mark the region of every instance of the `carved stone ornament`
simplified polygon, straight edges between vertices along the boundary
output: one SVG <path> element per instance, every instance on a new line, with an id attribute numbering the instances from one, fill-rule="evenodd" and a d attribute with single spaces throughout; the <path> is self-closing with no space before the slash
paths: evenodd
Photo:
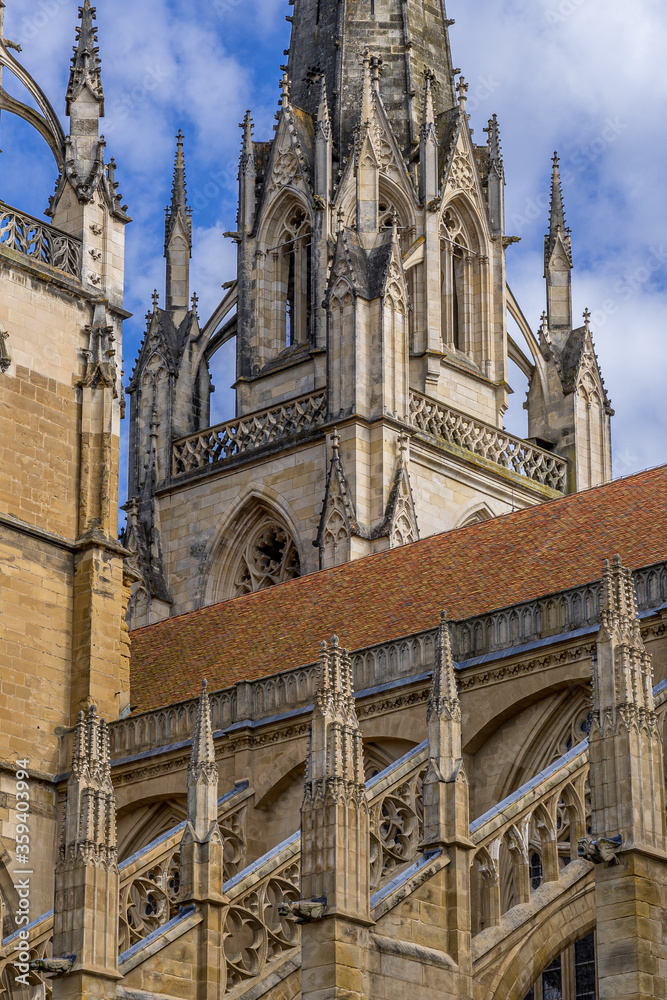
<path id="1" fill-rule="evenodd" d="M 11 364 L 11 359 L 8 352 L 6 342 L 6 341 L 10 335 L 0 327 L 0 372 L 6 372 L 9 368 Z"/>
<path id="2" fill-rule="evenodd" d="M 296 578 L 301 575 L 299 555 L 295 543 L 286 527 L 275 519 L 267 516 L 249 538 L 239 561 L 234 582 L 236 596 L 262 590 L 279 583 Z"/>
<path id="3" fill-rule="evenodd" d="M 449 180 L 451 185 L 454 189 L 459 189 L 471 194 L 475 190 L 474 173 L 474 169 L 468 154 L 458 149 L 451 165 Z"/>

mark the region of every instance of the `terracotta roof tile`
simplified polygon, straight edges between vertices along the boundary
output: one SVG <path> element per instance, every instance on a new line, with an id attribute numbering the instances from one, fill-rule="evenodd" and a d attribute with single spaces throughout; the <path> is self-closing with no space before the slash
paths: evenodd
<path id="1" fill-rule="evenodd" d="M 244 679 L 253 679 L 317 660 L 319 642 L 336 632 L 346 648 L 356 649 L 434 627 L 444 606 L 452 619 L 462 619 L 593 581 L 601 576 L 602 560 L 620 552 L 625 564 L 633 568 L 667 560 L 667 465 L 598 488 L 429 538 L 259 592 L 176 617 L 132 632 L 131 701 L 141 712 L 197 696 L 204 675 L 214 691 Z"/>

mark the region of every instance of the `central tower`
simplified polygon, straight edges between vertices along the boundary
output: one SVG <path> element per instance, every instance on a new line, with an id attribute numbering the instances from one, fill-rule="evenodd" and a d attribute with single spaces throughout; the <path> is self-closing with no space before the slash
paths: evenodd
<path id="1" fill-rule="evenodd" d="M 238 243 L 237 276 L 225 284 L 225 298 L 204 325 L 187 303 L 190 234 L 182 140 L 179 134 L 172 206 L 168 211 L 166 310 L 155 301 L 131 385 L 132 413 L 127 545 L 144 580 L 136 593 L 132 620 L 138 624 L 259 589 L 457 526 L 527 506 L 606 478 L 608 464 L 580 455 L 608 445 L 609 411 L 588 327 L 571 331 L 570 234 L 565 230 L 561 185 L 555 180 L 547 274 L 550 313 L 538 342 L 506 285 L 505 261 L 504 172 L 497 119 L 489 120 L 483 145 L 473 142 L 463 77 L 455 84 L 448 38 L 450 24 L 442 0 L 296 0 L 273 138 L 255 138 L 250 111 L 242 124 L 237 229 L 225 235 Z M 236 419 L 210 428 L 208 360 L 219 346 L 236 337 Z M 503 431 L 511 356 L 530 378 L 529 415 L 533 440 L 520 440 Z M 588 422 L 574 417 L 584 368 L 597 408 Z M 507 309 L 520 320 L 533 360 L 507 335 Z"/>
<path id="2" fill-rule="evenodd" d="M 434 75 L 433 98 L 435 115 L 451 109 L 455 104 L 454 77 L 451 60 L 447 19 L 443 0 L 408 2 L 404 0 L 340 0 L 336 4 L 324 0 L 295 0 L 288 68 L 293 104 L 316 117 L 320 100 L 319 80 L 324 77 L 331 116 L 335 162 L 339 162 L 348 156 L 362 100 L 363 76 L 359 54 L 368 46 L 382 69 L 382 89 L 383 101 L 402 155 L 409 158 L 419 147 L 422 116 L 421 95 L 425 70 Z"/>

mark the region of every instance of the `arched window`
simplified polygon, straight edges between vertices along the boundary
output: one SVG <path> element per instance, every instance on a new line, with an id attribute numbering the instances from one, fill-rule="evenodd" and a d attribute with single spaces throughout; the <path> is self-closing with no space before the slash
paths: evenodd
<path id="1" fill-rule="evenodd" d="M 281 241 L 281 283 L 283 287 L 284 302 L 283 321 L 280 332 L 280 345 L 283 348 L 308 341 L 311 319 L 312 245 L 310 222 L 302 206 L 295 206 L 288 215 Z"/>
<path id="2" fill-rule="evenodd" d="M 243 546 L 235 567 L 233 581 L 233 595 L 239 596 L 268 588 L 301 575 L 299 554 L 295 543 L 287 527 L 277 518 L 267 514 L 248 536 Z"/>
<path id="3" fill-rule="evenodd" d="M 441 310 L 442 338 L 444 344 L 458 351 L 469 351 L 469 331 L 466 322 L 467 302 L 469 293 L 470 267 L 469 239 L 460 216 L 451 208 L 444 213 L 441 231 Z"/>

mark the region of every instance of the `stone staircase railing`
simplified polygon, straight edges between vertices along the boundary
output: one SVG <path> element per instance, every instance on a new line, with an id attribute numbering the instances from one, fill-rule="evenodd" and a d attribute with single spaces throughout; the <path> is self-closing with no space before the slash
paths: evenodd
<path id="1" fill-rule="evenodd" d="M 204 430 L 175 441 L 172 448 L 172 475 L 176 477 L 206 469 L 255 450 L 317 430 L 326 420 L 326 394 L 322 390 L 284 403 L 267 410 L 251 414 Z"/>
<path id="2" fill-rule="evenodd" d="M 17 252 L 38 263 L 48 265 L 78 279 L 81 275 L 82 257 L 82 245 L 81 241 L 43 222 L 0 202 L 0 246 Z"/>
<path id="3" fill-rule="evenodd" d="M 409 419 L 412 426 L 430 436 L 461 448 L 535 482 L 561 493 L 565 493 L 567 488 L 567 460 L 496 428 L 457 411 L 438 401 L 411 390 Z"/>

